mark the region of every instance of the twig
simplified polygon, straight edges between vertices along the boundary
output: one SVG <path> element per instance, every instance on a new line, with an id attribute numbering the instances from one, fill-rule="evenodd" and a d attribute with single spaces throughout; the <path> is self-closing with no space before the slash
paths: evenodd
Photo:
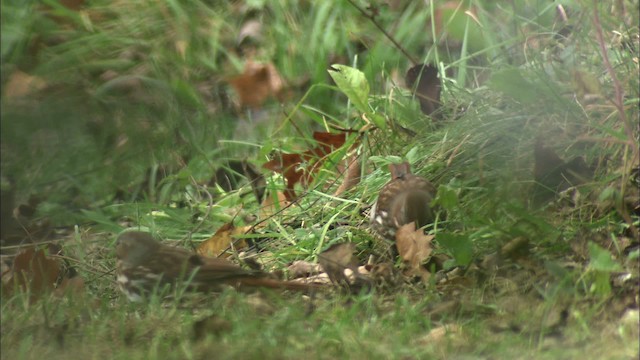
<path id="1" fill-rule="evenodd" d="M 360 12 L 363 16 L 371 21 L 393 44 L 399 50 L 411 61 L 414 66 L 421 63 L 410 54 L 383 28 L 381 24 L 376 21 L 374 13 L 369 13 L 360 7 L 356 4 L 355 4 L 353 0 L 347 0 L 350 4 Z"/>
<path id="2" fill-rule="evenodd" d="M 624 96 L 622 87 L 609 60 L 606 48 L 598 11 L 599 0 L 594 0 L 594 26 L 595 24 L 597 38 L 604 64 L 612 79 L 614 85 L 615 95 L 615 99 L 611 101 L 615 107 L 616 107 L 628 138 L 633 142 L 633 131 L 625 113 L 623 98 Z"/>

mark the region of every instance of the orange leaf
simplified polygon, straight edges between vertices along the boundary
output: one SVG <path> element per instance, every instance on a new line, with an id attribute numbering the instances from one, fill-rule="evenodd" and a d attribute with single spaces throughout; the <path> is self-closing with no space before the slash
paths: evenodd
<path id="1" fill-rule="evenodd" d="M 271 96 L 279 98 L 284 88 L 284 82 L 273 64 L 257 64 L 249 60 L 245 65 L 244 72 L 240 75 L 228 79 L 229 84 L 234 88 L 239 98 L 239 105 L 242 107 L 259 108 Z"/>
<path id="2" fill-rule="evenodd" d="M 237 249 L 241 249 L 247 247 L 247 245 L 244 239 L 235 240 L 233 236 L 242 235 L 252 227 L 250 226 L 238 227 L 236 228 L 232 223 L 228 223 L 220 227 L 213 236 L 199 245 L 197 249 L 197 253 L 205 256 L 218 257 L 226 257 L 230 256 L 224 251 L 232 246 Z"/>
<path id="3" fill-rule="evenodd" d="M 271 194 L 267 195 L 261 205 L 259 213 L 260 219 L 265 219 L 271 216 L 279 210 L 286 206 L 289 203 L 284 193 L 279 191 L 275 193 L 275 197 Z"/>
<path id="4" fill-rule="evenodd" d="M 421 229 L 416 230 L 415 221 L 397 228 L 396 237 L 396 246 L 400 256 L 408 266 L 409 274 L 416 276 L 420 276 L 424 279 L 430 274 L 421 266 L 431 256 L 433 235 L 425 235 Z"/>

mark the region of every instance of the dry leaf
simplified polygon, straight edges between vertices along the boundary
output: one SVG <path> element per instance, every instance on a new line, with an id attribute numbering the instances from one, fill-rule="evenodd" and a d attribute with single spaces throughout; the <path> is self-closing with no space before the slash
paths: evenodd
<path id="1" fill-rule="evenodd" d="M 237 44 L 242 44 L 246 39 L 251 39 L 257 42 L 262 39 L 262 23 L 256 19 L 252 19 L 245 22 L 242 26 L 239 32 L 236 40 Z"/>
<path id="2" fill-rule="evenodd" d="M 312 176 L 320 167 L 323 163 L 327 155 L 343 145 L 346 141 L 346 133 L 337 134 L 322 132 L 314 132 L 313 137 L 319 145 L 300 154 L 287 154 L 281 153 L 277 155 L 271 160 L 263 165 L 264 168 L 280 173 L 284 176 L 286 184 L 285 193 L 286 199 L 292 202 L 296 200 L 297 196 L 294 189 L 295 185 L 300 181 L 304 186 L 312 181 Z M 301 166 L 306 163 L 309 166 Z"/>
<path id="3" fill-rule="evenodd" d="M 279 191 L 274 194 L 276 195 L 269 194 L 265 197 L 260 207 L 259 214 L 260 219 L 265 219 L 273 216 L 276 212 L 280 210 L 289 204 L 284 193 Z"/>
<path id="4" fill-rule="evenodd" d="M 444 325 L 433 329 L 427 334 L 416 341 L 419 344 L 426 345 L 430 345 L 439 344 L 449 336 L 456 335 L 460 335 L 462 330 L 456 323 L 451 325 Z"/>
<path id="5" fill-rule="evenodd" d="M 408 69 L 406 76 L 406 85 L 412 89 L 413 89 L 415 97 L 419 100 L 422 112 L 427 115 L 432 115 L 439 109 L 440 105 L 441 81 L 438 77 L 438 70 L 435 66 L 428 64 L 420 64 Z"/>
<path id="6" fill-rule="evenodd" d="M 3 90 L 3 94 L 6 99 L 14 100 L 28 96 L 45 88 L 47 84 L 45 80 L 41 78 L 27 74 L 19 70 L 15 70 L 10 76 Z"/>
<path id="7" fill-rule="evenodd" d="M 15 288 L 24 291 L 28 291 L 31 295 L 31 300 L 35 301 L 44 293 L 54 290 L 58 279 L 61 273 L 61 265 L 58 260 L 52 259 L 47 256 L 43 250 L 36 250 L 33 246 L 24 250 L 17 255 L 14 260 L 12 270 L 3 274 L 3 285 L 9 294 Z"/>
<path id="8" fill-rule="evenodd" d="M 198 254 L 211 257 L 227 257 L 230 255 L 224 252 L 233 245 L 234 249 L 241 249 L 247 247 L 247 245 L 244 239 L 235 239 L 233 236 L 242 235 L 252 227 L 250 226 L 236 227 L 231 223 L 227 223 L 217 230 L 213 236 L 199 245 L 197 249 Z"/>
<path id="9" fill-rule="evenodd" d="M 356 245 L 352 243 L 344 243 L 340 244 L 334 244 L 322 253 L 318 255 L 318 262 L 329 277 L 332 283 L 336 284 L 343 283 L 349 283 L 345 274 L 345 269 L 350 269 L 353 271 L 358 271 L 355 267 L 356 262 L 353 255 Z"/>
<path id="10" fill-rule="evenodd" d="M 425 235 L 421 229 L 416 230 L 415 221 L 398 228 L 395 236 L 397 249 L 400 256 L 408 266 L 409 275 L 420 276 L 424 279 L 429 273 L 421 265 L 431 257 L 433 235 Z"/>
<path id="11" fill-rule="evenodd" d="M 345 174 L 343 181 L 333 195 L 337 197 L 339 196 L 359 183 L 361 178 L 361 164 L 359 160 L 359 156 L 356 154 L 354 154 L 346 161 L 348 165 L 347 166 L 346 173 L 343 171 Z"/>
<path id="12" fill-rule="evenodd" d="M 267 99 L 272 96 L 281 99 L 284 88 L 284 82 L 273 64 L 258 64 L 248 60 L 242 74 L 228 79 L 228 81 L 234 89 L 239 98 L 239 105 L 242 107 L 247 107 L 255 109 L 260 108 Z"/>
<path id="13" fill-rule="evenodd" d="M 263 167 L 283 175 L 285 179 L 285 189 L 284 194 L 286 199 L 291 202 L 295 201 L 297 198 L 294 188 L 296 183 L 298 183 L 304 174 L 304 171 L 299 166 L 302 162 L 302 157 L 298 154 L 284 154 L 275 155 L 275 158 L 264 164 Z"/>
<path id="14" fill-rule="evenodd" d="M 311 275 L 316 274 L 320 272 L 320 267 L 318 264 L 312 263 L 305 261 L 298 260 L 289 265 L 287 269 L 289 276 L 292 278 L 307 277 Z"/>

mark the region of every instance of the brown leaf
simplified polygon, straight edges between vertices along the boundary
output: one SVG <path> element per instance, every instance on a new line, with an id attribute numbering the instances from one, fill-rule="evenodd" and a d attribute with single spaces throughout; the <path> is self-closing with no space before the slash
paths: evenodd
<path id="1" fill-rule="evenodd" d="M 292 278 L 307 277 L 311 275 L 316 274 L 320 272 L 319 265 L 314 263 L 312 263 L 305 261 L 297 260 L 287 267 L 288 272 L 290 277 Z"/>
<path id="2" fill-rule="evenodd" d="M 425 235 L 421 229 L 416 230 L 415 222 L 410 223 L 399 227 L 395 235 L 398 252 L 400 256 L 408 266 L 410 275 L 420 276 L 424 278 L 428 276 L 428 272 L 421 265 L 431 257 L 433 235 Z"/>
<path id="3" fill-rule="evenodd" d="M 24 98 L 45 88 L 47 84 L 45 80 L 36 76 L 30 75 L 19 70 L 15 70 L 10 76 L 3 90 L 3 95 L 6 99 L 15 100 L 20 98 Z"/>
<path id="4" fill-rule="evenodd" d="M 9 273 L 3 274 L 3 278 L 9 276 L 8 280 L 3 279 L 3 284 L 9 292 L 15 288 L 14 285 L 20 290 L 27 291 L 31 294 L 31 300 L 34 301 L 47 292 L 51 291 L 56 288 L 56 284 L 61 272 L 61 265 L 58 260 L 49 258 L 42 249 L 37 250 L 32 246 L 19 253 L 14 260 L 12 271 Z"/>
<path id="5" fill-rule="evenodd" d="M 289 204 L 286 197 L 284 193 L 279 191 L 274 194 L 276 195 L 267 194 L 262 203 L 259 211 L 259 215 L 260 219 L 265 219 L 272 216 L 272 215 Z"/>
<path id="6" fill-rule="evenodd" d="M 418 98 L 422 112 L 427 115 L 432 115 L 439 109 L 440 105 L 441 82 L 438 76 L 438 68 L 429 64 L 419 64 L 409 69 L 406 75 L 406 85 L 414 90 L 414 95 Z"/>
<path id="7" fill-rule="evenodd" d="M 284 194 L 287 200 L 293 202 L 297 197 L 294 188 L 296 183 L 299 182 L 305 172 L 298 166 L 302 164 L 302 157 L 298 154 L 280 154 L 275 156 L 275 158 L 264 164 L 263 167 L 283 175 L 285 179 L 285 189 Z"/>
<path id="8" fill-rule="evenodd" d="M 333 195 L 337 197 L 339 196 L 359 183 L 361 179 L 361 165 L 359 157 L 357 154 L 353 154 L 349 159 L 345 161 L 347 163 L 347 167 L 345 175 L 343 181 Z"/>
<path id="9" fill-rule="evenodd" d="M 231 78 L 227 80 L 235 90 L 239 98 L 239 106 L 259 109 L 267 99 L 272 96 L 280 99 L 282 95 L 284 87 L 284 82 L 273 64 L 258 64 L 248 60 L 242 74 Z"/>
<path id="10" fill-rule="evenodd" d="M 346 133 L 335 134 L 324 132 L 314 132 L 313 137 L 319 144 L 318 146 L 306 151 L 301 154 L 287 154 L 281 153 L 277 155 L 271 160 L 263 165 L 264 168 L 280 173 L 285 177 L 285 195 L 287 200 L 291 202 L 296 201 L 295 185 L 299 182 L 305 185 L 311 182 L 313 174 L 317 171 L 323 163 L 327 155 L 343 145 L 346 140 Z M 300 166 L 306 164 L 309 166 Z"/>
<path id="11" fill-rule="evenodd" d="M 344 273 L 345 269 L 350 269 L 356 272 L 356 260 L 353 255 L 356 247 L 355 243 L 343 243 L 341 244 L 334 244 L 322 253 L 318 255 L 318 261 L 329 277 L 332 283 L 336 284 L 343 283 L 349 283 Z"/>
<path id="12" fill-rule="evenodd" d="M 230 255 L 224 252 L 232 245 L 236 249 L 241 249 L 247 247 L 247 245 L 244 239 L 235 240 L 233 236 L 242 235 L 251 228 L 251 226 L 235 227 L 232 223 L 228 223 L 220 227 L 212 237 L 200 244 L 196 250 L 198 254 L 211 257 L 227 257 Z"/>

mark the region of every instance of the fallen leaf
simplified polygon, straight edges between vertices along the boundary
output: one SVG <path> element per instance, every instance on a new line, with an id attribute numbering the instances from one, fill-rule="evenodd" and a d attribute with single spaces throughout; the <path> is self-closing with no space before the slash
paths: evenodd
<path id="1" fill-rule="evenodd" d="M 54 294 L 59 297 L 61 297 L 67 294 L 77 295 L 83 292 L 85 288 L 85 284 L 84 279 L 79 276 L 75 276 L 71 277 L 65 277 L 60 284 L 55 290 Z"/>
<path id="2" fill-rule="evenodd" d="M 42 249 L 36 250 L 33 246 L 22 251 L 15 257 L 11 271 L 3 274 L 3 285 L 9 294 L 14 289 L 16 289 L 27 292 L 31 295 L 31 301 L 35 301 L 42 295 L 55 289 L 57 281 L 61 273 L 61 265 L 58 260 L 49 258 Z M 9 278 L 4 279 L 5 275 Z"/>
<path id="3" fill-rule="evenodd" d="M 227 223 L 218 229 L 214 235 L 207 240 L 201 243 L 196 250 L 198 254 L 211 257 L 227 257 L 230 255 L 224 251 L 232 246 L 236 249 L 241 249 L 247 247 L 247 244 L 244 239 L 235 239 L 233 236 L 242 235 L 252 227 L 250 226 L 236 227 L 231 223 Z"/>
<path id="4" fill-rule="evenodd" d="M 245 22 L 242 26 L 238 34 L 236 41 L 238 45 L 242 44 L 246 40 L 252 40 L 258 43 L 262 38 L 262 23 L 258 20 L 252 19 Z"/>
<path id="5" fill-rule="evenodd" d="M 425 279 L 430 275 L 421 265 L 431 257 L 433 235 L 425 235 L 421 229 L 416 230 L 415 221 L 398 228 L 395 236 L 396 240 L 396 245 L 399 255 L 408 266 L 409 274 L 415 276 L 419 276 Z"/>
<path id="6" fill-rule="evenodd" d="M 319 145 L 300 154 L 290 154 L 280 153 L 275 156 L 262 167 L 284 175 L 285 181 L 285 189 L 284 194 L 287 200 L 291 202 L 295 201 L 297 197 L 295 190 L 295 186 L 299 181 L 304 185 L 308 184 L 312 181 L 312 177 L 315 172 L 319 170 L 327 155 L 343 145 L 346 141 L 346 133 L 337 134 L 322 132 L 314 132 L 313 138 Z"/>
<path id="7" fill-rule="evenodd" d="M 307 277 L 313 274 L 316 274 L 320 272 L 320 267 L 318 264 L 307 262 L 308 261 L 297 260 L 287 267 L 288 273 L 291 278 Z"/>
<path id="8" fill-rule="evenodd" d="M 427 115 L 432 115 L 439 109 L 440 105 L 441 81 L 438 77 L 438 68 L 429 64 L 420 64 L 408 69 L 406 76 L 406 85 L 413 89 L 414 95 L 419 100 L 421 109 L 422 112 Z"/>
<path id="9" fill-rule="evenodd" d="M 268 194 L 264 199 L 260 207 L 259 214 L 260 219 L 265 219 L 270 217 L 274 215 L 278 211 L 288 205 L 289 203 L 284 193 L 277 191 L 274 195 Z"/>
<path id="10" fill-rule="evenodd" d="M 297 196 L 294 188 L 296 183 L 298 183 L 304 174 L 304 171 L 299 167 L 302 163 L 302 157 L 298 154 L 286 154 L 280 153 L 271 160 L 263 165 L 263 167 L 283 175 L 285 179 L 285 189 L 284 194 L 286 199 L 292 202 L 296 200 Z"/>
<path id="11" fill-rule="evenodd" d="M 443 342 L 448 337 L 454 335 L 460 335 L 462 330 L 456 323 L 451 325 L 444 325 L 433 329 L 423 337 L 419 338 L 416 342 L 423 345 L 430 345 L 439 344 Z"/>
<path id="12" fill-rule="evenodd" d="M 318 255 L 318 261 L 319 263 L 327 274 L 332 283 L 337 284 L 344 283 L 349 284 L 344 270 L 349 269 L 353 271 L 358 271 L 355 267 L 356 260 L 353 255 L 356 247 L 355 243 L 342 243 L 340 244 L 334 244 L 322 253 Z"/>
<path id="13" fill-rule="evenodd" d="M 13 100 L 26 97 L 45 88 L 47 84 L 45 80 L 36 76 L 30 75 L 19 70 L 17 70 L 12 73 L 3 89 L 3 95 L 6 99 Z"/>
<path id="14" fill-rule="evenodd" d="M 347 163 L 346 172 L 344 170 L 341 172 L 345 174 L 343 181 L 335 192 L 334 196 L 338 197 L 348 190 L 356 186 L 360 182 L 361 178 L 361 165 L 359 157 L 357 154 L 353 154 L 346 162 Z"/>
<path id="15" fill-rule="evenodd" d="M 239 105 L 242 107 L 247 107 L 255 109 L 260 108 L 267 99 L 272 96 L 281 99 L 283 94 L 284 86 L 284 82 L 273 64 L 259 64 L 251 61 L 247 61 L 242 74 L 228 79 L 227 82 L 233 87 L 239 98 Z"/>

